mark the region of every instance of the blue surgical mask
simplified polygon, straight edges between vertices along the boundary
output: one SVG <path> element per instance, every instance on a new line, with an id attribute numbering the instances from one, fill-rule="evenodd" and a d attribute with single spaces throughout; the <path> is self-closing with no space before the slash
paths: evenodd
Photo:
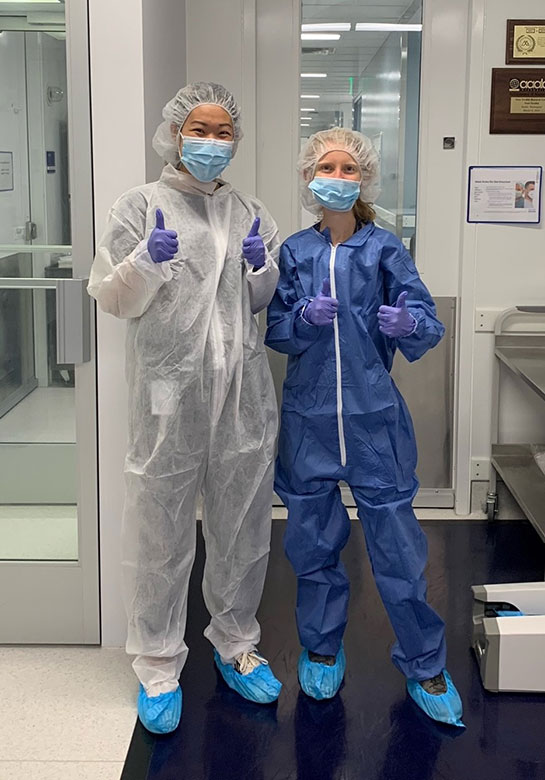
<path id="1" fill-rule="evenodd" d="M 349 179 L 344 179 L 325 177 L 317 177 L 312 180 L 308 186 L 313 193 L 317 202 L 324 207 L 333 211 L 344 212 L 350 211 L 358 198 L 360 193 L 360 182 Z"/>
<path id="2" fill-rule="evenodd" d="M 182 136 L 183 142 L 180 159 L 189 172 L 198 180 L 202 182 L 210 182 L 219 177 L 231 161 L 234 142 Z"/>

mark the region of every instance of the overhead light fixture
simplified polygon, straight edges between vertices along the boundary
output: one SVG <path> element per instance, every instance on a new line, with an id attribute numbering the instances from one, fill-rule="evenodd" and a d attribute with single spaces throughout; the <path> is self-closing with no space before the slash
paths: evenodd
<path id="1" fill-rule="evenodd" d="M 316 112 L 316 109 L 314 108 L 301 108 L 300 111 L 303 112 Z"/>
<path id="2" fill-rule="evenodd" d="M 300 127 L 310 127 L 310 123 L 301 123 Z"/>
<path id="3" fill-rule="evenodd" d="M 302 78 L 326 78 L 328 74 L 324 73 L 302 73 L 300 74 Z"/>
<path id="4" fill-rule="evenodd" d="M 344 23 L 326 22 L 324 23 L 304 23 L 301 27 L 302 32 L 332 31 L 337 32 L 351 31 L 351 23 Z"/>
<path id="5" fill-rule="evenodd" d="M 423 25 L 421 24 L 386 23 L 357 23 L 355 27 L 356 31 L 366 31 L 389 32 L 400 31 L 404 32 L 415 31 L 422 31 Z"/>
<path id="6" fill-rule="evenodd" d="M 61 4 L 63 0 L 1 0 L 1 5 L 5 5 L 10 3 L 15 4 L 23 5 L 32 4 L 47 4 L 51 5 L 56 4 Z"/>
<path id="7" fill-rule="evenodd" d="M 301 33 L 301 41 L 338 41 L 341 37 L 339 33 Z"/>
<path id="8" fill-rule="evenodd" d="M 321 96 L 320 95 L 310 94 L 304 94 L 300 96 L 302 100 L 303 99 L 320 99 Z"/>

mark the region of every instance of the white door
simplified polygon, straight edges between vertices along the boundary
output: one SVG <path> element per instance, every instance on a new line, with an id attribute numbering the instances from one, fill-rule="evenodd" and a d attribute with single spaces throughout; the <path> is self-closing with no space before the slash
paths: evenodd
<path id="1" fill-rule="evenodd" d="M 0 643 L 100 643 L 98 577 L 96 442 L 96 387 L 92 314 L 85 288 L 93 253 L 93 243 L 87 9 L 87 0 L 21 4 L 0 1 L 0 593 Z"/>

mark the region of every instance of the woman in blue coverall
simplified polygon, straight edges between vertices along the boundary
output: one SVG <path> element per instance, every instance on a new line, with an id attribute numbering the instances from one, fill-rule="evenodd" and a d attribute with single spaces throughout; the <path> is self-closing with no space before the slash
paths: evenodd
<path id="1" fill-rule="evenodd" d="M 296 620 L 303 651 L 298 664 L 299 681 L 304 692 L 318 700 L 335 696 L 342 682 L 346 664 L 342 641 L 347 619 L 349 584 L 340 556 L 350 533 L 350 521 L 341 499 L 339 480 L 347 481 L 356 501 L 377 586 L 397 637 L 392 653 L 394 664 L 407 677 L 409 694 L 432 719 L 461 726 L 462 702 L 446 669 L 445 623 L 427 603 L 424 570 L 427 559 L 427 542 L 413 511 L 412 502 L 417 491 L 415 437 L 409 412 L 390 374 L 396 348 L 410 361 L 416 361 L 439 342 L 444 332 L 431 297 L 402 243 L 391 232 L 375 227 L 371 203 L 376 192 L 378 160 L 370 140 L 355 131 L 337 128 L 312 135 L 302 152 L 299 163 L 303 206 L 321 217 L 315 226 L 289 237 L 281 248 L 279 286 L 268 311 L 267 345 L 290 356 L 283 394 L 282 417 L 275 487 L 289 510 L 284 548 L 297 576 Z"/>

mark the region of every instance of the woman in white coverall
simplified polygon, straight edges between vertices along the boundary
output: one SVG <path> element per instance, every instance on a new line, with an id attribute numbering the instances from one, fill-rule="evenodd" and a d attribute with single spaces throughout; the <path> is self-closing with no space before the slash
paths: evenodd
<path id="1" fill-rule="evenodd" d="M 133 666 L 141 683 L 138 704 L 139 719 L 151 732 L 167 733 L 178 727 L 183 699 L 178 681 L 189 650 L 184 642 L 189 578 L 195 556 L 197 499 L 203 493 L 203 531 L 207 550 L 202 592 L 212 620 L 204 633 L 214 646 L 214 659 L 227 684 L 247 699 L 264 703 L 276 700 L 282 687 L 257 649 L 261 631 L 255 616 L 261 597 L 269 554 L 274 450 L 277 421 L 274 387 L 255 314 L 265 308 L 275 292 L 279 243 L 276 224 L 259 201 L 234 189 L 219 177 L 228 164 L 242 136 L 239 108 L 231 94 L 218 84 L 198 83 L 183 87 L 167 105 L 152 144 L 166 163 L 159 181 L 129 190 L 114 204 L 91 271 L 89 290 L 103 311 L 128 320 L 126 368 L 129 391 L 129 439 L 125 470 L 127 493 L 124 511 L 123 562 L 125 596 L 129 619 L 127 652 L 136 656 Z"/>

